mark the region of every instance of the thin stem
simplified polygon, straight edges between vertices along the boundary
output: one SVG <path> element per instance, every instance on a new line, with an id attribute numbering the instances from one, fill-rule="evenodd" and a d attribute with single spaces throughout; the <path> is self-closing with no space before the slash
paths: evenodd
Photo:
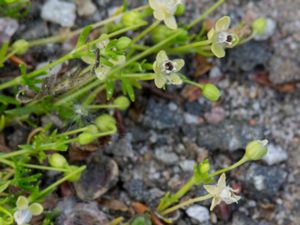
<path id="1" fill-rule="evenodd" d="M 249 161 L 245 156 L 242 158 L 237 162 L 230 166 L 219 170 L 213 173 L 209 174 L 210 177 L 213 177 L 220 174 L 227 172 L 236 168 L 240 166 L 246 162 Z"/>
<path id="2" fill-rule="evenodd" d="M 172 48 L 171 51 L 174 52 L 181 52 L 194 50 L 194 48 L 205 46 L 209 46 L 207 45 L 211 44 L 211 40 L 206 40 L 202 41 L 196 42 L 182 46 L 176 48 Z"/>
<path id="3" fill-rule="evenodd" d="M 0 207 L 0 212 L 2 212 L 8 216 L 10 217 L 11 220 L 12 218 L 12 214 L 6 209 L 1 206 Z"/>
<path id="4" fill-rule="evenodd" d="M 191 84 L 191 85 L 199 87 L 200 89 L 204 89 L 203 88 L 204 85 L 190 80 L 185 77 L 186 76 L 181 76 L 182 79 L 184 83 Z"/>
<path id="5" fill-rule="evenodd" d="M 75 134 L 81 132 L 85 131 L 87 128 L 88 127 L 82 127 L 84 128 L 79 128 L 74 130 L 68 131 L 60 134 L 59 136 L 67 135 L 67 136 Z"/>
<path id="6" fill-rule="evenodd" d="M 94 90 L 93 91 L 84 101 L 82 104 L 84 107 L 90 104 L 97 96 L 99 92 L 103 91 L 106 87 L 106 85 L 102 85 L 100 86 Z"/>
<path id="7" fill-rule="evenodd" d="M 153 80 L 155 77 L 155 73 L 134 73 L 130 74 L 122 74 L 122 78 L 131 78 L 139 80 Z"/>
<path id="8" fill-rule="evenodd" d="M 160 213 L 160 215 L 164 216 L 179 209 L 189 205 L 209 199 L 213 197 L 211 194 L 207 194 L 207 195 L 194 198 L 190 199 L 188 199 L 188 200 L 178 204 Z"/>
<path id="9" fill-rule="evenodd" d="M 85 107 L 88 109 L 112 109 L 120 107 L 117 105 L 112 105 L 114 104 L 109 105 L 101 104 L 103 105 L 99 104 L 97 105 L 89 105 Z"/>
<path id="10" fill-rule="evenodd" d="M 69 174 L 65 176 L 59 180 L 52 184 L 35 196 L 33 197 L 29 197 L 29 201 L 32 202 L 34 202 L 45 195 L 54 190 L 57 186 L 66 181 L 73 176 L 77 174 L 82 172 L 82 171 L 86 169 L 86 166 L 82 166 L 80 167 Z"/>
<path id="11" fill-rule="evenodd" d="M 139 34 L 133 39 L 131 43 L 132 45 L 134 44 L 145 36 L 157 27 L 160 23 L 161 22 L 157 20 L 153 23 Z M 132 48 L 128 54 L 129 58 L 133 53 L 134 51 L 134 47 L 133 50 Z"/>
<path id="12" fill-rule="evenodd" d="M 226 1 L 224 0 L 220 0 L 214 4 L 207 10 L 201 15 L 197 18 L 192 21 L 188 26 L 187 28 L 190 29 L 193 27 L 202 20 L 204 19 L 211 13 L 215 10 L 222 4 Z"/>
<path id="13" fill-rule="evenodd" d="M 52 171 L 66 172 L 68 171 L 67 169 L 59 168 L 50 167 L 37 165 L 29 164 L 22 164 L 22 166 L 33 169 L 45 170 Z"/>
<path id="14" fill-rule="evenodd" d="M 0 154 L 0 159 L 5 159 L 10 158 L 16 156 L 18 156 L 24 154 L 32 152 L 29 150 L 18 150 L 20 151 L 16 151 L 9 153 L 4 153 Z"/>
<path id="15" fill-rule="evenodd" d="M 0 158 L 0 162 L 9 166 L 13 168 L 15 168 L 14 162 L 13 164 L 11 161 L 10 161 L 3 158 Z"/>

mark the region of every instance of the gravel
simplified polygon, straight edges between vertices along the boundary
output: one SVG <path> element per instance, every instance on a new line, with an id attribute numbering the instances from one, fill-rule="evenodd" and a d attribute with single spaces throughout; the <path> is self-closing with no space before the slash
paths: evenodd
<path id="1" fill-rule="evenodd" d="M 186 212 L 188 216 L 200 223 L 202 223 L 210 220 L 209 210 L 207 208 L 200 205 L 194 205 L 186 209 Z"/>

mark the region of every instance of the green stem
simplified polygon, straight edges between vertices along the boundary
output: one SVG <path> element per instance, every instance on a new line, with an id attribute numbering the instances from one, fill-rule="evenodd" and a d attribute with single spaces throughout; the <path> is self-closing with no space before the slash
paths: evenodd
<path id="1" fill-rule="evenodd" d="M 211 13 L 215 10 L 222 4 L 226 1 L 224 0 L 220 0 L 214 4 L 207 10 L 197 18 L 192 21 L 188 26 L 187 28 L 190 29 L 193 27 L 202 20 L 204 19 Z"/>
<path id="2" fill-rule="evenodd" d="M 220 174 L 227 172 L 236 168 L 240 166 L 246 162 L 249 161 L 245 156 L 244 157 L 239 160 L 239 161 L 228 167 L 221 169 L 210 174 L 208 175 L 211 177 L 213 177 Z"/>
<path id="3" fill-rule="evenodd" d="M 12 221 L 12 219 L 13 217 L 11 213 L 6 209 L 1 206 L 0 207 L 0 212 L 2 212 L 8 216 L 9 216 Z"/>
<path id="4" fill-rule="evenodd" d="M 200 87 L 198 88 L 203 89 L 203 87 L 204 85 L 190 80 L 185 77 L 186 76 L 181 76 L 182 79 L 184 83 L 194 85 L 192 86 Z"/>
<path id="5" fill-rule="evenodd" d="M 5 159 L 10 158 L 16 156 L 18 156 L 24 154 L 32 152 L 29 150 L 18 150 L 20 151 L 16 151 L 9 153 L 4 153 L 0 154 L 0 159 Z"/>
<path id="6" fill-rule="evenodd" d="M 42 197 L 47 194 L 54 190 L 57 186 L 66 181 L 70 178 L 86 169 L 86 166 L 82 166 L 75 170 L 71 173 L 52 184 L 35 196 L 33 197 L 30 196 L 29 199 L 30 202 L 34 202 Z"/>
<path id="7" fill-rule="evenodd" d="M 29 164 L 21 164 L 25 167 L 33 169 L 45 170 L 52 171 L 66 172 L 68 171 L 67 169 L 59 168 L 50 167 L 37 165 Z"/>
<path id="8" fill-rule="evenodd" d="M 93 102 L 93 101 L 97 96 L 99 92 L 103 91 L 106 87 L 106 85 L 102 85 L 100 86 L 94 90 L 93 91 L 91 94 L 89 94 L 87 98 L 86 98 L 82 104 L 84 107 L 87 106 Z"/>
<path id="9" fill-rule="evenodd" d="M 13 168 L 15 168 L 14 162 L 13 164 L 11 161 L 10 161 L 3 158 L 0 158 L 0 163 L 6 164 L 7 165 Z"/>
<path id="10" fill-rule="evenodd" d="M 203 46 L 207 46 L 211 44 L 211 40 L 203 40 L 205 41 L 201 41 L 189 44 L 175 48 L 169 49 L 173 52 L 182 52 L 194 50 L 194 48 L 202 47 Z"/>
<path id="11" fill-rule="evenodd" d="M 139 34 L 132 40 L 131 45 L 135 45 L 134 44 L 145 36 L 157 27 L 160 23 L 160 21 L 156 20 L 156 21 L 149 26 L 149 27 L 144 30 Z M 128 56 L 129 58 L 134 52 L 134 48 L 133 48 L 129 51 Z"/>
<path id="12" fill-rule="evenodd" d="M 89 105 L 85 107 L 88 109 L 114 109 L 120 107 L 117 105 L 112 105 L 114 104 L 109 105 L 101 104 L 103 105 L 99 104 L 97 105 Z"/>
<path id="13" fill-rule="evenodd" d="M 153 80 L 155 78 L 156 74 L 154 73 L 133 73 L 131 74 L 122 74 L 122 78 L 130 78 L 140 80 Z"/>
<path id="14" fill-rule="evenodd" d="M 194 198 L 190 199 L 188 199 L 188 200 L 178 204 L 172 207 L 167 209 L 160 213 L 160 215 L 164 216 L 179 209 L 192 204 L 203 201 L 209 199 L 213 197 L 211 194 L 207 194 L 207 195 Z"/>
<path id="15" fill-rule="evenodd" d="M 67 135 L 67 136 L 79 133 L 80 132 L 82 132 L 86 130 L 88 128 L 86 127 L 82 127 L 84 128 L 79 128 L 74 130 L 68 131 L 60 134 L 59 136 Z"/>

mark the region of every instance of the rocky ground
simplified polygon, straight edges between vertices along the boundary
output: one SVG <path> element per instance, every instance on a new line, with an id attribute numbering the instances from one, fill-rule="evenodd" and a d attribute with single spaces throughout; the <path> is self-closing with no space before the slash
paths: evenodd
<path id="1" fill-rule="evenodd" d="M 177 221 L 178 225 L 198 224 L 267 225 L 298 225 L 300 220 L 300 153 L 300 87 L 298 83 L 300 79 L 300 32 L 300 0 L 275 1 L 277 0 L 261 1 L 229 0 L 209 18 L 213 19 L 225 15 L 231 15 L 234 23 L 242 19 L 248 21 L 259 16 L 269 17 L 270 35 L 263 40 L 254 40 L 244 45 L 228 51 L 226 58 L 221 60 L 208 60 L 205 64 L 209 68 L 199 79 L 197 73 L 203 66 L 203 58 L 191 56 L 192 62 L 186 69 L 186 74 L 195 79 L 209 80 L 216 83 L 223 92 L 223 100 L 213 104 L 208 102 L 188 88 L 178 88 L 170 87 L 167 92 L 155 91 L 151 84 L 145 84 L 144 90 L 128 112 L 120 116 L 124 133 L 114 137 L 108 146 L 103 146 L 89 161 L 87 171 L 81 181 L 74 186 L 78 197 L 58 199 L 58 207 L 63 209 L 64 214 L 58 218 L 57 225 L 67 220 L 72 224 L 82 224 L 78 220 L 88 217 L 96 221 L 105 221 L 113 216 L 132 214 L 131 201 L 145 202 L 148 206 L 154 206 L 165 191 L 176 191 L 192 173 L 194 164 L 208 158 L 215 168 L 225 167 L 238 159 L 243 153 L 243 149 L 249 140 L 266 138 L 270 140 L 269 154 L 262 161 L 250 163 L 230 173 L 229 180 L 231 184 L 241 190 L 242 199 L 238 205 L 221 205 L 212 213 L 208 212 L 209 202 L 193 206 L 181 211 L 182 217 Z M 13 26 L 19 27 L 16 37 L 31 39 L 47 36 L 58 32 L 60 25 L 55 22 L 45 22 L 46 16 L 42 13 L 42 7 L 45 3 L 41 1 L 33 1 L 33 11 L 29 20 Z M 75 28 L 106 17 L 113 8 L 111 1 L 99 0 L 92 2 L 92 6 L 85 12 L 78 12 L 75 20 L 76 6 L 65 6 L 70 16 L 63 23 L 70 23 Z M 32 50 L 31 58 L 39 57 L 40 63 L 49 60 L 62 52 L 59 44 L 52 44 L 43 49 L 39 48 Z M 187 8 L 187 18 L 196 16 L 212 3 L 208 0 L 186 0 Z M 195 188 L 189 196 L 196 196 L 204 192 L 201 188 Z M 10 139 L 14 140 L 19 130 L 11 135 Z M 128 1 L 134 5 L 139 1 Z"/>

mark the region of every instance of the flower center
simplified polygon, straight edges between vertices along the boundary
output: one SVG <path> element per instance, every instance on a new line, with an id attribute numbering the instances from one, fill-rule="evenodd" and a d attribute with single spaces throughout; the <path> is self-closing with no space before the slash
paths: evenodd
<path id="1" fill-rule="evenodd" d="M 164 62 L 163 61 L 161 68 L 161 72 L 166 74 L 170 74 L 175 71 L 175 66 L 173 62 L 169 60 Z"/>
<path id="2" fill-rule="evenodd" d="M 230 33 L 226 32 L 221 32 L 217 34 L 217 42 L 220 44 L 222 44 L 226 46 L 231 46 L 234 39 L 232 35 Z"/>

